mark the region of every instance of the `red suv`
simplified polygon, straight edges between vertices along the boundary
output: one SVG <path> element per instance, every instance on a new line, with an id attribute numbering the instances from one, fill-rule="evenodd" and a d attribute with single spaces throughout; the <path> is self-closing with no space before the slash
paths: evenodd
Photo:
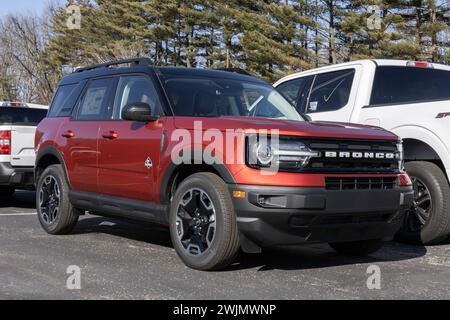
<path id="1" fill-rule="evenodd" d="M 52 103 L 48 116 L 38 127 L 36 137 L 36 168 L 38 218 L 43 227 L 49 234 L 67 234 L 73 229 L 79 217 L 87 212 L 97 215 L 126 218 L 169 226 L 173 244 L 179 256 L 190 267 L 202 270 L 221 269 L 232 263 L 240 250 L 255 253 L 266 247 L 326 242 L 340 253 L 363 255 L 374 252 L 380 248 L 384 240 L 392 238 L 402 224 L 403 210 L 412 206 L 413 192 L 409 178 L 403 171 L 401 143 L 396 135 L 378 128 L 347 124 L 310 122 L 268 84 L 256 78 L 234 72 L 182 68 L 154 67 L 146 58 L 107 63 L 78 70 L 61 81 Z"/>

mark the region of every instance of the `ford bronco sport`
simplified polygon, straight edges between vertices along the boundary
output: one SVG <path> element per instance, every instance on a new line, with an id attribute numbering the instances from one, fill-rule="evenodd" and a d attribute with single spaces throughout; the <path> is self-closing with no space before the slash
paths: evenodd
<path id="1" fill-rule="evenodd" d="M 64 78 L 59 85 L 47 118 L 39 125 L 36 136 L 36 168 L 38 218 L 43 227 L 49 234 L 67 234 L 73 229 L 80 215 L 87 213 L 152 222 L 169 226 L 172 241 L 177 253 L 187 266 L 201 270 L 221 269 L 232 263 L 240 250 L 255 253 L 266 247 L 313 243 L 328 243 L 340 253 L 363 255 L 377 251 L 385 239 L 391 239 L 401 226 L 403 210 L 412 204 L 413 192 L 409 177 L 403 172 L 401 143 L 397 136 L 380 128 L 346 124 L 309 122 L 286 100 L 268 84 L 256 78 L 232 72 L 152 66 L 147 58 L 112 62 L 80 69 Z"/>

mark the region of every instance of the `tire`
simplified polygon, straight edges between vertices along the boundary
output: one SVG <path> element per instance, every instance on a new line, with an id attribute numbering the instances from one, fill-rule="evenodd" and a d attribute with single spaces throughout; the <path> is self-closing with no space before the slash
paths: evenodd
<path id="1" fill-rule="evenodd" d="M 62 165 L 52 165 L 44 170 L 37 183 L 36 203 L 39 221 L 44 230 L 48 233 L 54 235 L 60 235 L 69 234 L 73 229 L 77 223 L 81 212 L 72 206 L 69 200 L 69 187 L 63 169 Z"/>
<path id="2" fill-rule="evenodd" d="M 1 186 L 0 189 L 0 198 L 4 199 L 8 199 L 12 197 L 14 195 L 15 191 L 16 190 L 12 187 L 6 186 Z"/>
<path id="3" fill-rule="evenodd" d="M 450 235 L 450 188 L 449 183 L 445 175 L 437 165 L 429 162 L 418 161 L 416 162 L 409 162 L 405 164 L 406 171 L 410 176 L 414 183 L 415 195 L 415 203 L 412 209 L 407 212 L 405 218 L 405 223 L 397 236 L 397 240 L 408 243 L 414 244 L 433 245 L 442 243 Z M 421 193 L 429 193 L 431 199 L 423 203 L 424 196 L 420 196 Z M 421 209 L 426 211 L 428 207 L 428 215 L 419 214 Z M 414 228 L 414 218 L 418 224 L 418 229 Z"/>
<path id="4" fill-rule="evenodd" d="M 207 271 L 224 269 L 235 260 L 240 249 L 240 245 L 234 207 L 227 186 L 221 178 L 211 173 L 197 173 L 185 179 L 177 189 L 173 198 L 170 213 L 170 232 L 173 245 L 179 257 L 188 267 L 198 270 Z"/>
<path id="5" fill-rule="evenodd" d="M 376 239 L 374 240 L 368 240 L 352 242 L 338 243 L 330 243 L 329 245 L 336 251 L 341 254 L 349 256 L 366 256 L 376 252 L 381 249 L 384 243 L 381 239 Z"/>

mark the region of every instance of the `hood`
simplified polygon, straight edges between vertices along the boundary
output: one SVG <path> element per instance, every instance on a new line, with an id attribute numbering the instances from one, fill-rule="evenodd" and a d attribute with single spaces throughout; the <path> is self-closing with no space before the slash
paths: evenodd
<path id="1" fill-rule="evenodd" d="M 301 136 L 312 137 L 340 138 L 374 140 L 397 140 L 400 138 L 392 133 L 381 128 L 377 127 L 346 123 L 330 122 L 306 122 L 261 118 L 233 117 L 207 118 L 208 117 L 175 117 L 175 127 L 182 129 L 194 130 L 195 128 L 203 130 L 216 129 L 224 132 L 227 130 L 241 130 L 246 131 L 279 130 L 280 135 Z M 195 127 L 195 122 L 201 122 L 201 127 L 198 123 Z"/>

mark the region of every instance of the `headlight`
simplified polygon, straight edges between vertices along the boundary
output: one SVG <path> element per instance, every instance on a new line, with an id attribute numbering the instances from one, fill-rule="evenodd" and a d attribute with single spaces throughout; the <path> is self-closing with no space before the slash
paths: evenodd
<path id="1" fill-rule="evenodd" d="M 254 168 L 267 168 L 294 171 L 297 171 L 307 166 L 311 158 L 316 157 L 320 157 L 320 153 L 310 150 L 307 145 L 301 142 L 277 137 L 270 137 L 254 135 L 247 136 L 247 165 Z"/>
<path id="2" fill-rule="evenodd" d="M 264 143 L 258 143 L 256 149 L 256 156 L 257 160 L 261 165 L 266 166 L 270 166 L 274 158 L 274 153 L 271 146 L 266 142 Z"/>

